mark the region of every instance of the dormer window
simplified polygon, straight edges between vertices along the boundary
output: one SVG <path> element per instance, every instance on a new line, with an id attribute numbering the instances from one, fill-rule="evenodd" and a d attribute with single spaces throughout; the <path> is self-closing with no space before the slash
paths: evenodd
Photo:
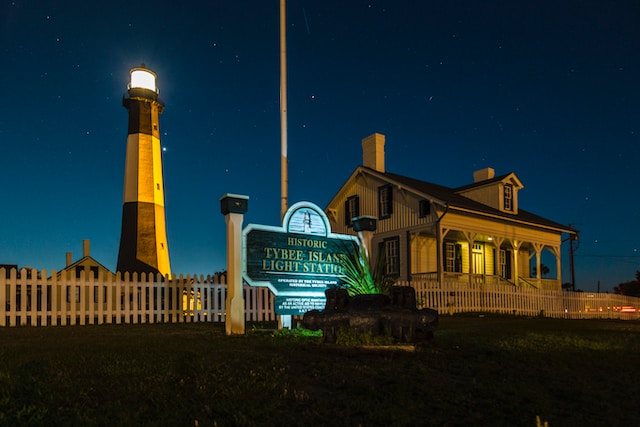
<path id="1" fill-rule="evenodd" d="M 504 187 L 503 198 L 503 202 L 504 210 L 507 211 L 513 212 L 514 208 L 513 201 L 513 186 L 510 184 L 505 184 Z"/>

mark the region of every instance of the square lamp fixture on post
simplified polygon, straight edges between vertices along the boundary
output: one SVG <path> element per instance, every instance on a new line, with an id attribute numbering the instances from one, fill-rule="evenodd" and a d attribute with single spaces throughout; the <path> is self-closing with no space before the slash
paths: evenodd
<path id="1" fill-rule="evenodd" d="M 229 213 L 243 214 L 247 212 L 248 208 L 248 201 L 249 197 L 247 196 L 231 194 L 227 193 L 220 199 L 221 205 L 221 213 L 224 215 L 231 214 Z"/>
<path id="2" fill-rule="evenodd" d="M 377 221 L 375 217 L 367 216 L 360 216 L 352 219 L 354 231 L 356 231 L 360 240 L 361 244 L 364 248 L 365 253 L 368 259 L 370 254 L 371 241 L 377 226 Z"/>

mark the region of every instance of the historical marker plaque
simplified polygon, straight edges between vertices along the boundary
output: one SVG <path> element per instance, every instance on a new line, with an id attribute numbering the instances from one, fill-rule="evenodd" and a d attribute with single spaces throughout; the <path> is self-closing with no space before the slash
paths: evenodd
<path id="1" fill-rule="evenodd" d="M 268 286 L 276 297 L 276 314 L 303 314 L 312 309 L 323 309 L 325 304 L 324 291 L 328 288 L 343 285 L 343 259 L 355 250 L 359 242 L 355 236 L 332 234 L 327 217 L 321 209 L 309 202 L 299 202 L 291 207 L 285 215 L 282 227 L 275 227 L 251 224 L 243 230 L 243 277 L 251 286 Z"/>

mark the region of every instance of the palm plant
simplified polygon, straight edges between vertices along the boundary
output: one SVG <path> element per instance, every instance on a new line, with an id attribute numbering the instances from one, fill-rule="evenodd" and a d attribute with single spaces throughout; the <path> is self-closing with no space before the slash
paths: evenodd
<path id="1" fill-rule="evenodd" d="M 369 257 L 365 251 L 358 245 L 350 245 L 345 251 L 346 255 L 342 259 L 342 265 L 344 270 L 344 274 L 342 278 L 344 283 L 343 287 L 346 289 L 350 296 L 369 294 L 389 294 L 389 288 L 394 284 L 394 278 L 385 274 L 385 266 L 384 251 L 377 258 L 374 269 L 372 271 Z"/>

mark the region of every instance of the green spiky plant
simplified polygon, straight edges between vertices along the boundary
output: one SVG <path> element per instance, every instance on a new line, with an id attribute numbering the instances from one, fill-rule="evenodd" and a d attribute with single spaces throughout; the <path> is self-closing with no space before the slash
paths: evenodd
<path id="1" fill-rule="evenodd" d="M 344 269 L 344 274 L 342 278 L 345 284 L 343 286 L 351 296 L 369 294 L 383 294 L 388 295 L 390 288 L 395 282 L 394 278 L 385 274 L 385 261 L 384 252 L 380 250 L 380 254 L 377 258 L 374 268 L 372 269 L 369 257 L 365 251 L 358 245 L 347 245 L 345 252 L 346 254 L 342 259 L 342 265 Z"/>

